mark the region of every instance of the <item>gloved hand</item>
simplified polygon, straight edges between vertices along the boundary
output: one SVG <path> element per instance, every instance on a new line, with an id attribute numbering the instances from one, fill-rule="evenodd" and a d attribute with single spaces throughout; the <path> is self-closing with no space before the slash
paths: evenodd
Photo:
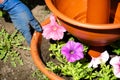
<path id="1" fill-rule="evenodd" d="M 19 0 L 4 0 L 4 2 L 0 4 L 0 7 L 4 10 L 8 12 L 13 23 L 15 27 L 15 29 L 16 27 L 18 31 L 19 30 L 23 35 L 27 41 L 30 46 L 31 37 L 33 36 L 31 36 L 30 27 L 31 25 L 37 32 L 41 32 L 42 30 L 42 29 L 39 23 L 34 17 L 31 11 L 30 11 L 28 7 Z"/>

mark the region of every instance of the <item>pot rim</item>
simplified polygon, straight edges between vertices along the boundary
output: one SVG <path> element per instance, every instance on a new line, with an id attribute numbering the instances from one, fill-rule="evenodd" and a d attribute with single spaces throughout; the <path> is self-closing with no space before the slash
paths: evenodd
<path id="1" fill-rule="evenodd" d="M 81 27 L 91 29 L 116 29 L 120 28 L 120 24 L 111 24 L 113 23 L 107 24 L 95 24 L 83 23 L 77 22 L 77 21 L 66 16 L 59 11 L 58 12 L 57 8 L 53 5 L 52 0 L 45 0 L 45 2 L 48 7 L 53 13 L 54 14 L 59 18 L 65 21 L 67 20 L 67 22 L 79 27 Z M 101 26 L 102 26 L 102 27 L 101 28 Z"/>
<path id="2" fill-rule="evenodd" d="M 47 68 L 44 64 L 41 58 L 40 51 L 39 49 L 41 45 L 42 39 L 42 33 L 38 32 L 35 31 L 33 34 L 31 41 L 30 48 L 31 48 L 30 52 L 35 65 L 36 65 L 39 70 L 51 80 L 65 80 L 63 78 L 57 75 L 53 72 L 47 69 Z M 48 18 L 40 24 L 43 26 L 49 23 L 50 21 L 50 19 Z"/>
<path id="3" fill-rule="evenodd" d="M 64 80 L 64 79 L 60 77 L 53 72 L 47 69 L 47 68 L 42 61 L 43 60 L 39 57 L 41 57 L 39 51 L 39 43 L 41 46 L 42 39 L 41 41 L 42 37 L 42 33 L 36 32 L 34 32 L 31 42 L 30 49 L 31 47 L 31 55 L 35 64 L 39 70 L 51 80 Z"/>

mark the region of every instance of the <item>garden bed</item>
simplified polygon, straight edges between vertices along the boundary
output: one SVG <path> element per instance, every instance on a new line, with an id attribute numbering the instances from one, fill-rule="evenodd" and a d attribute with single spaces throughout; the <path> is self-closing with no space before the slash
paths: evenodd
<path id="1" fill-rule="evenodd" d="M 12 66 L 10 61 L 5 62 L 2 60 L 0 60 L 0 80 L 42 80 L 40 79 L 44 80 L 46 78 L 44 78 L 45 76 L 41 73 L 40 72 L 35 65 L 32 58 L 30 54 L 30 50 L 18 49 L 17 50 L 19 53 L 20 57 L 23 62 L 23 65 L 17 64 L 16 67 L 13 67 L 13 64 Z M 39 5 L 38 5 L 33 9 L 32 10 L 33 13 L 36 18 L 39 22 L 43 21 L 46 16 L 46 14 L 47 16 L 49 12 L 46 10 L 46 6 L 42 4 L 41 4 Z M 15 31 L 14 27 L 12 23 L 5 20 L 5 18 L 0 18 L 0 31 L 3 27 L 9 34 L 11 34 Z M 29 48 L 25 40 L 24 39 L 22 43 L 24 47 L 28 47 Z M 47 44 L 45 41 L 44 46 L 48 45 Z M 44 48 L 46 48 L 45 46 Z M 35 73 L 37 74 L 34 74 Z"/>

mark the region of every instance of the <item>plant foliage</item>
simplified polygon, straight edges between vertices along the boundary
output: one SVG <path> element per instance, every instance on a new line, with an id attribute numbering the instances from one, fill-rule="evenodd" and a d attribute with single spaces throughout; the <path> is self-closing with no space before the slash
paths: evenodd
<path id="1" fill-rule="evenodd" d="M 116 80 L 116 78 L 113 73 L 112 71 L 112 67 L 108 64 L 104 64 L 98 65 L 100 66 L 96 69 L 97 68 L 88 68 L 88 63 L 89 65 L 90 60 L 86 57 L 83 59 L 72 63 L 68 62 L 67 61 L 63 55 L 61 54 L 61 50 L 60 52 L 62 46 L 65 45 L 66 41 L 65 43 L 64 40 L 60 40 L 62 41 L 56 41 L 55 43 L 51 43 L 50 46 L 49 51 L 51 52 L 50 55 L 51 59 L 54 55 L 54 59 L 58 61 L 57 63 L 52 62 L 54 61 L 49 61 L 47 64 L 48 69 L 61 76 L 68 76 L 72 77 L 72 80 L 84 80 L 82 79 L 89 80 L 95 80 L 93 79 L 98 80 Z M 86 53 L 88 49 L 88 46 L 84 45 L 84 55 L 87 56 Z M 74 38 L 69 38 L 69 40 L 74 40 Z"/>
<path id="2" fill-rule="evenodd" d="M 28 49 L 24 47 L 23 48 L 22 42 L 24 39 L 24 37 L 17 31 L 16 31 L 11 34 L 7 33 L 8 32 L 4 30 L 6 29 L 1 29 L 0 32 L 0 59 L 4 61 L 5 62 L 10 61 L 11 65 L 12 64 L 15 68 L 17 64 L 23 65 L 23 62 L 21 58 L 20 59 L 20 55 L 18 49 Z"/>

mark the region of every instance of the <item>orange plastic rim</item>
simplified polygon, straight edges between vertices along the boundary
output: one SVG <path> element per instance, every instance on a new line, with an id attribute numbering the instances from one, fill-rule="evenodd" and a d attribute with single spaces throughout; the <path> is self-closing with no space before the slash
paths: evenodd
<path id="1" fill-rule="evenodd" d="M 75 20 L 70 18 L 63 14 L 59 11 L 57 9 L 52 2 L 54 2 L 54 0 L 45 0 L 46 4 L 49 8 L 56 16 L 65 21 L 67 21 L 67 22 L 80 27 L 91 29 L 115 29 L 120 28 L 120 24 L 111 24 L 113 23 L 109 24 L 90 24 L 84 23 L 86 24 L 82 23 L 81 23 Z M 101 28 L 101 26 L 102 26 L 102 27 Z"/>
<path id="2" fill-rule="evenodd" d="M 51 71 L 47 69 L 47 68 L 42 61 L 40 57 L 41 57 L 40 54 L 40 50 L 39 50 L 42 40 L 42 33 L 36 32 L 34 32 L 31 42 L 30 49 L 31 47 L 31 55 L 35 64 L 41 72 L 47 76 L 50 80 L 64 80 L 64 79 L 60 77 Z M 44 25 L 48 23 L 49 23 L 50 19 L 49 21 L 49 18 L 47 19 L 43 22 L 40 24 Z"/>

